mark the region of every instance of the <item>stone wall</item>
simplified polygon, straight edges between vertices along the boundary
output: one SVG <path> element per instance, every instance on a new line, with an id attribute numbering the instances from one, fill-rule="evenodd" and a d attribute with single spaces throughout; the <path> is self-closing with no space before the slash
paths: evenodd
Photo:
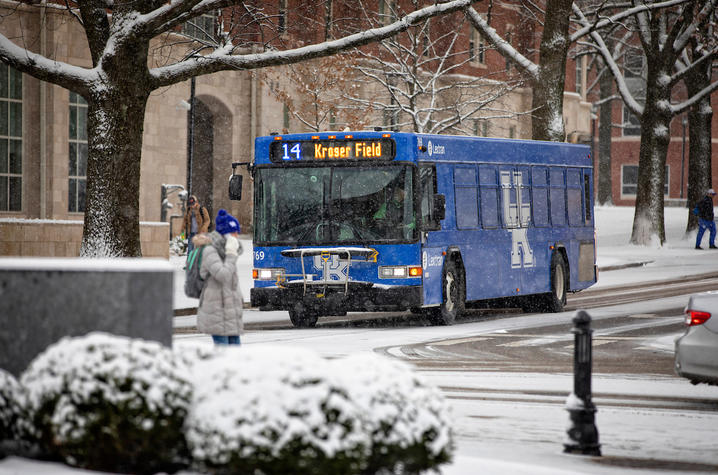
<path id="1" fill-rule="evenodd" d="M 49 257 L 75 257 L 79 256 L 83 225 L 83 221 L 59 220 L 22 219 L 8 218 L 0 220 L 0 256 Z M 156 257 L 169 259 L 169 224 L 160 222 L 140 222 L 140 238 L 143 257 Z"/>
<path id="2" fill-rule="evenodd" d="M 172 338 L 173 269 L 168 261 L 157 259 L 108 259 L 0 258 L 0 299 L 2 303 L 2 324 L 0 328 L 0 367 L 16 375 L 20 374 L 31 360 L 49 345 L 66 336 L 79 336 L 98 331 L 157 341 L 169 346 Z"/>

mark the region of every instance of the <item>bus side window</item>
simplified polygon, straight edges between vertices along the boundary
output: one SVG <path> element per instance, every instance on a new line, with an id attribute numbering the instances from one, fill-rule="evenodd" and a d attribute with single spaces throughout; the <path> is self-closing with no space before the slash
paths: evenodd
<path id="1" fill-rule="evenodd" d="M 457 166 L 454 170 L 455 204 L 457 229 L 474 229 L 478 228 L 479 219 L 478 208 L 477 183 L 476 170 L 474 166 Z"/>
<path id="2" fill-rule="evenodd" d="M 481 224 L 484 229 L 494 229 L 499 227 L 498 210 L 498 203 L 499 191 L 498 187 L 496 167 L 491 165 L 479 165 L 480 194 L 481 212 Z"/>
<path id="3" fill-rule="evenodd" d="M 570 226 L 581 226 L 584 224 L 583 215 L 582 198 L 583 200 L 581 173 L 580 169 L 571 168 L 566 170 L 567 194 L 567 199 L 569 222 Z"/>
<path id="4" fill-rule="evenodd" d="M 553 226 L 566 226 L 566 205 L 565 192 L 564 169 L 560 168 L 550 168 L 550 190 L 549 194 L 551 214 L 551 221 Z"/>
<path id="5" fill-rule="evenodd" d="M 427 231 L 432 230 L 440 230 L 440 225 L 439 221 L 434 214 L 434 199 L 437 190 L 436 183 L 436 172 L 435 165 L 426 165 L 422 164 L 419 168 L 420 190 L 420 205 L 421 219 L 423 230 Z"/>
<path id="6" fill-rule="evenodd" d="M 585 214 L 585 224 L 590 225 L 592 218 L 592 211 L 591 195 L 592 197 L 591 188 L 591 177 L 588 171 L 584 171 L 584 176 L 583 174 L 584 182 L 584 192 Z"/>
<path id="7" fill-rule="evenodd" d="M 532 177 L 531 186 L 532 184 L 532 202 L 533 222 L 536 227 L 547 227 L 549 224 L 548 188 L 547 169 L 544 167 L 532 167 L 531 171 Z"/>

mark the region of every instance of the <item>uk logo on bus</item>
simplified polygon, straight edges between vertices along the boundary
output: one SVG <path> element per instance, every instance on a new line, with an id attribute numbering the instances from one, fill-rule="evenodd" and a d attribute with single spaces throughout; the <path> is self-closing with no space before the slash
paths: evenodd
<path id="1" fill-rule="evenodd" d="M 511 268 L 535 267 L 534 253 L 528 240 L 527 232 L 531 214 L 531 204 L 528 200 L 524 203 L 524 190 L 522 173 L 518 171 L 501 171 L 500 174 L 503 197 L 503 211 L 512 240 L 511 253 Z"/>
<path id="2" fill-rule="evenodd" d="M 348 278 L 348 270 L 349 264 L 346 259 L 341 259 L 337 254 L 332 254 L 325 257 L 318 255 L 313 257 L 313 267 L 317 270 L 322 271 L 324 281 L 331 281 L 346 282 Z"/>

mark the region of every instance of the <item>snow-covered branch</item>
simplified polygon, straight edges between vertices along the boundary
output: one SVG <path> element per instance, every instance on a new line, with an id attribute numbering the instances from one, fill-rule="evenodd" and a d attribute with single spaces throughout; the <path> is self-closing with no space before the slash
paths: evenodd
<path id="1" fill-rule="evenodd" d="M 155 68 L 150 71 L 154 87 L 168 86 L 200 74 L 206 74 L 228 69 L 247 70 L 272 66 L 292 64 L 297 62 L 331 55 L 387 38 L 405 30 L 431 17 L 464 9 L 477 0 L 452 0 L 452 1 L 429 6 L 408 14 L 402 18 L 386 26 L 363 31 L 337 40 L 281 51 L 271 51 L 253 54 L 231 55 L 231 44 L 204 56 L 197 56 L 176 64 Z"/>
<path id="2" fill-rule="evenodd" d="M 671 108 L 674 115 L 677 115 L 687 111 L 689 109 L 695 105 L 699 103 L 707 96 L 711 94 L 718 89 L 718 81 L 715 81 L 685 101 L 681 103 L 672 105 Z"/>
<path id="3" fill-rule="evenodd" d="M 593 31 L 601 29 L 615 24 L 626 18 L 630 18 L 639 13 L 654 10 L 660 9 L 691 2 L 694 0 L 670 0 L 668 1 L 644 4 L 625 9 L 616 14 L 593 23 L 584 26 L 569 36 L 570 42 L 574 42 L 584 36 L 588 35 Z"/>
<path id="4" fill-rule="evenodd" d="M 677 36 L 674 42 L 672 42 L 672 46 L 674 54 L 679 54 L 686 46 L 689 40 L 694 36 L 696 32 L 710 17 L 715 11 L 718 6 L 718 0 L 707 0 L 704 4 L 700 11 L 699 11 L 696 19 L 688 24 L 684 30 Z"/>
<path id="5" fill-rule="evenodd" d="M 78 92 L 87 91 L 92 83 L 98 81 L 102 75 L 98 69 L 88 69 L 49 59 L 17 45 L 5 36 L 0 33 L 0 61 L 8 64 L 18 70 L 38 78 Z"/>
<path id="6" fill-rule="evenodd" d="M 596 48 L 603 58 L 606 65 L 613 75 L 623 102 L 633 114 L 637 116 L 641 115 L 643 111 L 643 107 L 633 96 L 630 91 L 623 75 L 611 52 L 600 35 L 595 30 L 589 33 L 594 42 Z M 590 24 L 579 7 L 574 2 L 573 7 L 574 14 L 577 16 L 579 23 L 587 27 Z"/>
<path id="7" fill-rule="evenodd" d="M 500 53 L 514 64 L 522 71 L 534 79 L 538 81 L 539 71 L 539 67 L 534 63 L 519 52 L 509 43 L 500 36 L 480 15 L 473 7 L 466 9 L 466 15 L 470 22 L 485 39 L 496 47 Z"/>

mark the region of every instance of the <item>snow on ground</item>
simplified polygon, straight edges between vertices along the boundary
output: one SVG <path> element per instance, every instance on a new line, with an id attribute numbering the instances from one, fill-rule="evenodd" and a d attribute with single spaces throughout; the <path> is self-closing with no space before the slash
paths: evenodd
<path id="1" fill-rule="evenodd" d="M 536 400 L 524 396 L 515 402 L 451 398 L 458 447 L 455 461 L 441 468 L 444 475 L 495 474 L 656 473 L 696 473 L 706 467 L 690 466 L 690 462 L 718 465 L 716 442 L 718 412 L 682 411 L 636 407 L 630 397 L 647 395 L 669 399 L 700 399 L 718 409 L 718 387 L 694 386 L 679 377 L 594 375 L 593 386 L 598 413 L 596 417 L 604 457 L 598 458 L 562 454 L 562 437 L 569 419 L 561 401 L 571 390 L 572 374 L 543 374 L 422 371 L 422 375 L 434 384 L 516 394 L 523 389 L 557 393 L 554 401 Z M 607 288 L 630 283 L 661 280 L 687 275 L 718 272 L 718 251 L 694 250 L 695 234 L 685 237 L 685 229 L 688 211 L 684 208 L 665 208 L 666 243 L 663 247 L 643 247 L 629 245 L 634 208 L 622 207 L 598 207 L 596 211 L 597 259 L 600 272 L 596 287 Z M 474 325 L 491 325 L 491 331 L 516 325 L 540 325 L 542 316 L 523 317 L 457 325 L 453 327 L 406 327 L 379 331 L 372 329 L 277 330 L 270 332 L 251 332 L 242 337 L 245 344 L 287 344 L 309 347 L 322 354 L 349 354 L 395 345 L 461 337 L 474 331 Z M 61 466 L 11 457 L 0 462 L 0 474 L 67 474 L 84 472 Z M 195 308 L 198 300 L 186 298 L 183 293 L 183 257 L 174 256 L 169 260 L 175 271 L 174 308 Z M 244 250 L 238 261 L 241 287 L 246 301 L 251 287 L 252 249 L 250 236 L 241 240 Z M 244 321 L 288 320 L 287 312 L 261 312 L 247 309 Z M 631 303 L 636 312 L 651 312 L 653 306 L 681 304 L 685 297 L 674 297 L 649 304 Z M 673 337 L 664 337 L 642 343 L 660 352 L 673 352 Z M 626 397 L 626 406 L 602 406 L 602 397 Z M 211 341 L 204 335 L 177 335 L 175 342 L 180 345 L 186 340 Z M 616 310 L 592 310 L 592 318 L 609 318 Z M 175 319 L 178 326 L 193 325 L 194 315 Z M 632 458 L 644 459 L 637 467 L 626 467 Z M 673 465 L 660 462 L 652 467 L 645 459 L 677 462 Z M 338 339 L 347 343 L 337 350 Z M 560 318 L 570 318 L 570 314 L 558 314 Z M 702 247 L 708 248 L 706 235 Z"/>

